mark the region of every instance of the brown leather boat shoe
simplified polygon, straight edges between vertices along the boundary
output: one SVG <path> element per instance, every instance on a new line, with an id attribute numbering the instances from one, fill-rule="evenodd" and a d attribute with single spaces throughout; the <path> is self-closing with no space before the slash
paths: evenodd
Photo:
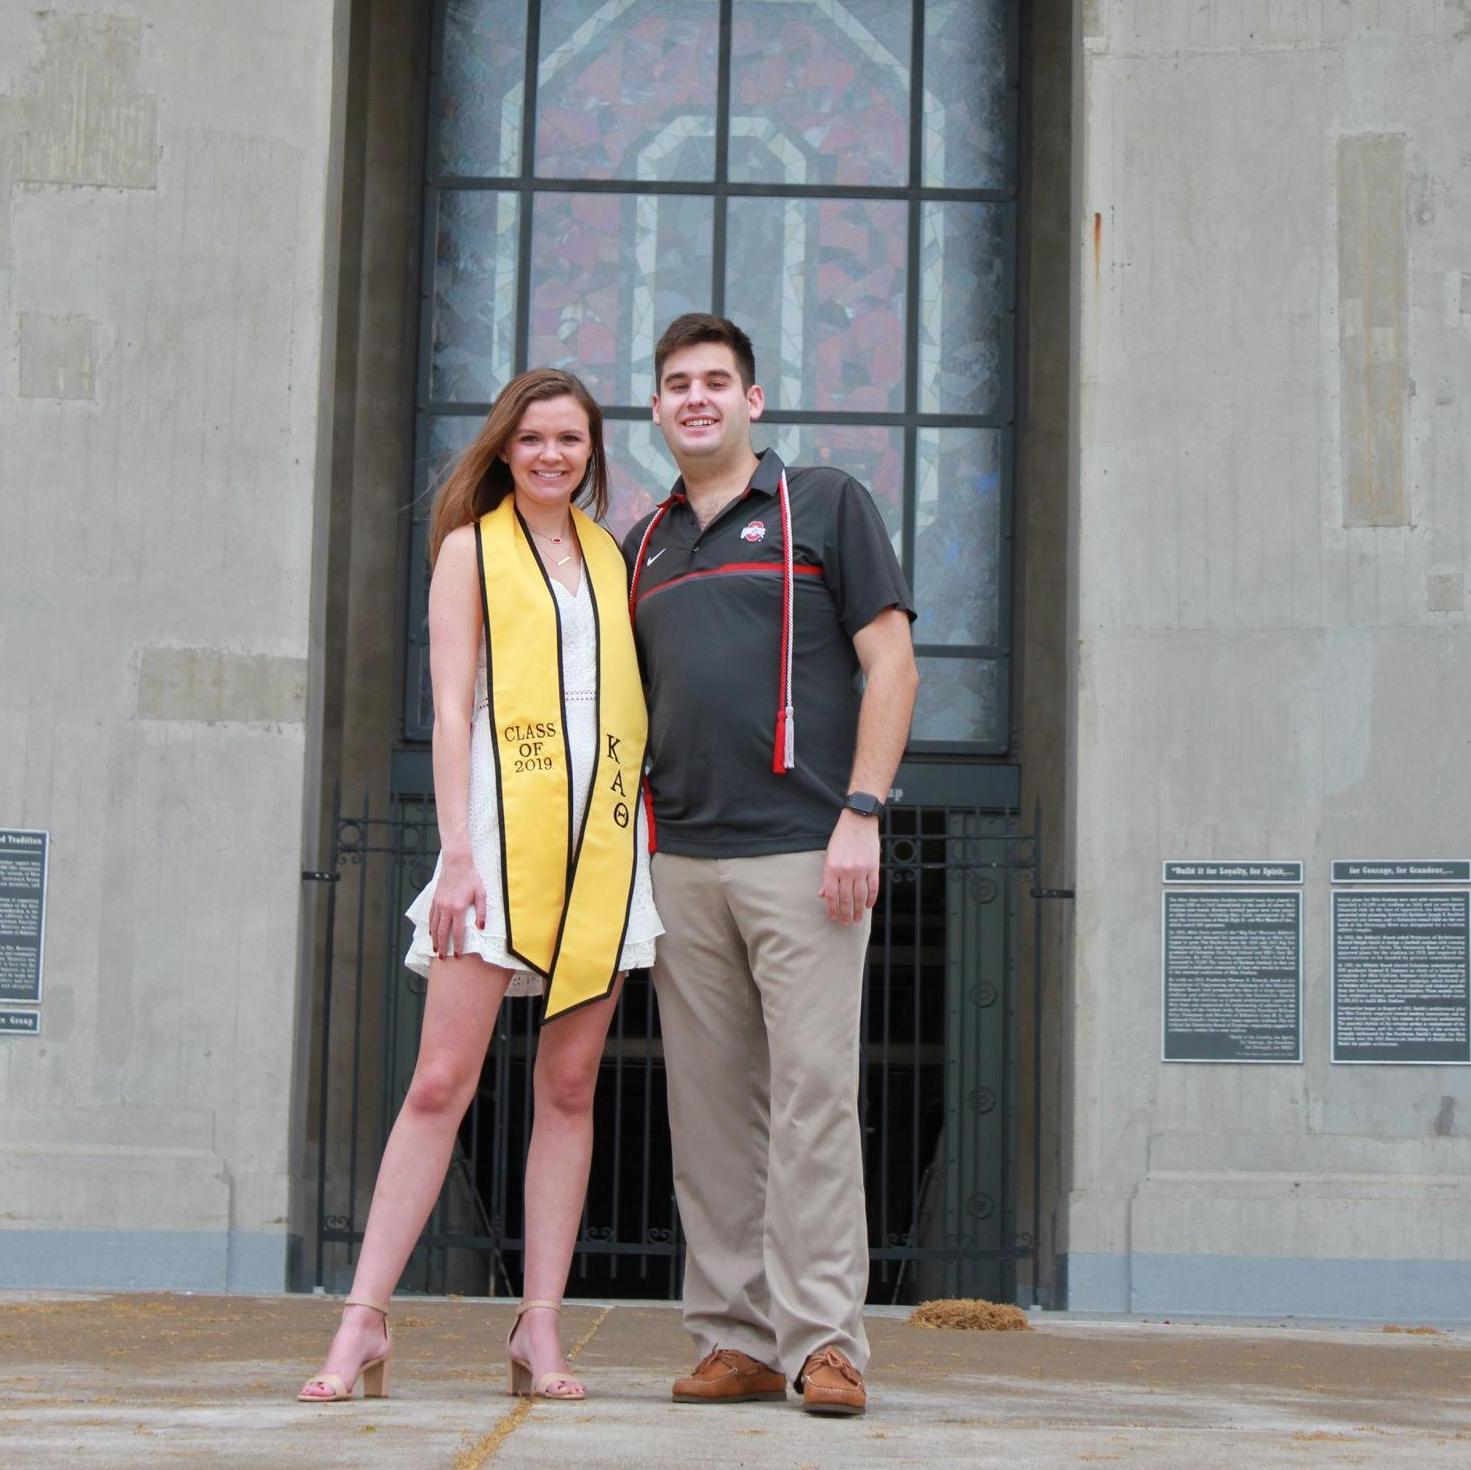
<path id="1" fill-rule="evenodd" d="M 830 1346 L 808 1356 L 797 1382 L 803 1393 L 803 1407 L 807 1412 L 831 1415 L 862 1415 L 866 1409 L 866 1391 L 862 1375 L 838 1348 Z"/>
<path id="2" fill-rule="evenodd" d="M 674 1381 L 672 1392 L 673 1401 L 684 1403 L 733 1403 L 753 1401 L 783 1401 L 786 1395 L 786 1385 L 783 1375 L 752 1357 L 736 1350 L 717 1348 L 706 1356 L 689 1375 Z"/>

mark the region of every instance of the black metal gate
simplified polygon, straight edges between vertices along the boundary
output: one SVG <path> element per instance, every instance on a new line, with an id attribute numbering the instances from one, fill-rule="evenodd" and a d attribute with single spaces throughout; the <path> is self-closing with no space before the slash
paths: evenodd
<path id="1" fill-rule="evenodd" d="M 1038 891 L 1040 821 L 1023 833 L 1015 813 L 953 807 L 890 806 L 883 832 L 884 881 L 869 951 L 863 1010 L 861 1094 L 870 1239 L 870 1302 L 896 1302 L 957 1295 L 1016 1300 L 1019 1262 L 1029 1262 L 1028 1283 L 1037 1281 L 1038 1170 L 1018 1168 L 1019 1121 L 1023 1116 L 1035 1150 L 1041 1121 L 1040 1068 L 1018 1052 L 1018 1010 L 1031 1010 L 1035 1038 L 1041 995 Z M 376 1163 L 412 1076 L 426 982 L 401 966 L 410 931 L 402 912 L 432 874 L 438 839 L 432 802 L 401 802 L 375 816 L 366 799 L 357 815 L 335 815 L 329 869 L 303 875 L 326 889 L 316 1100 L 318 1149 L 315 1281 L 318 1288 L 344 1289 L 355 1260 Z M 677 1297 L 682 1273 L 682 1245 L 673 1192 L 661 1043 L 652 987 L 637 973 L 625 987 L 604 1054 L 595 1108 L 597 1143 L 569 1296 Z M 405 1274 L 403 1290 L 518 1293 L 524 1230 L 520 1182 L 530 1129 L 538 1002 L 503 1005 L 444 1189 Z M 1017 962 L 1024 925 L 1033 939 L 1024 987 Z"/>

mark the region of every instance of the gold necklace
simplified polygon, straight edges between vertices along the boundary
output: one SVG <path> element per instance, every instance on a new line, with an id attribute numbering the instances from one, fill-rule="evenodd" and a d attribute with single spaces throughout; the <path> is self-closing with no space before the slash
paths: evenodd
<path id="1" fill-rule="evenodd" d="M 566 539 L 566 536 L 550 537 L 538 531 L 534 528 L 530 528 L 533 535 L 554 546 L 560 547 Z M 573 552 L 569 552 L 553 563 L 558 569 L 573 560 Z"/>

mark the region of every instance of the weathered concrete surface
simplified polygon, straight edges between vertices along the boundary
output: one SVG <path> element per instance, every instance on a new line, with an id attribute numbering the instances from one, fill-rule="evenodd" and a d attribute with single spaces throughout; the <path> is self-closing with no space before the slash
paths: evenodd
<path id="1" fill-rule="evenodd" d="M 59 400 L 94 400 L 97 363 L 97 323 L 83 316 L 35 312 L 21 312 L 19 326 L 19 391 L 22 398 L 49 398 Z"/>
<path id="2" fill-rule="evenodd" d="M 27 43 L 3 48 L 7 55 L 30 58 L 24 74 L 10 89 L 0 85 L 0 268 L 10 263 L 11 190 L 20 185 L 82 185 L 126 189 L 152 189 L 157 181 L 157 96 L 139 80 L 143 25 L 139 16 L 110 13 L 99 6 L 97 14 L 44 12 L 11 7 L 7 23 L 0 23 L 0 33 L 9 41 L 12 29 L 28 31 Z"/>
<path id="3" fill-rule="evenodd" d="M 1338 304 L 1341 376 L 1341 439 L 1345 526 L 1401 526 L 1409 524 L 1409 504 L 1405 476 L 1405 429 L 1408 381 L 1408 282 L 1405 135 L 1371 133 L 1343 135 L 1338 140 L 1337 173 Z"/>
<path id="4" fill-rule="evenodd" d="M 139 717 L 154 720 L 263 723 L 301 723 L 306 705 L 307 667 L 305 659 L 232 654 L 218 649 L 151 647 L 141 650 L 138 696 Z"/>
<path id="5" fill-rule="evenodd" d="M 304 791 L 308 762 L 306 685 L 331 236 L 337 26 L 344 3 L 193 6 L 146 0 L 120 8 L 97 0 L 50 12 L 36 6 L 0 6 L 0 333 L 11 346 L 0 358 L 0 548 L 0 822 L 52 833 L 40 1036 L 0 1038 L 0 1280 L 43 1284 L 166 1281 L 179 1249 L 218 1265 L 214 1286 L 284 1284 Z M 98 1249 L 98 1232 L 117 1232 L 119 1250 Z"/>
<path id="6" fill-rule="evenodd" d="M 869 1414 L 857 1420 L 814 1420 L 789 1402 L 705 1408 L 671 1404 L 668 1382 L 690 1364 L 677 1312 L 667 1305 L 570 1306 L 564 1328 L 591 1393 L 581 1406 L 515 1403 L 505 1397 L 500 1344 L 512 1314 L 507 1303 L 410 1299 L 399 1305 L 389 1401 L 300 1406 L 292 1396 L 322 1350 L 336 1307 L 321 1298 L 138 1297 L 0 1300 L 0 1371 L 8 1386 L 0 1421 L 0 1458 L 31 1470 L 74 1470 L 162 1463 L 283 1470 L 415 1465 L 423 1470 L 476 1470 L 487 1465 L 842 1467 L 853 1465 L 1043 1467 L 1096 1463 L 1129 1467 L 1346 1466 L 1461 1466 L 1471 1454 L 1471 1335 L 1394 1335 L 1362 1330 L 1045 1320 L 1031 1333 L 955 1333 L 910 1328 L 896 1315 L 869 1314 L 874 1351 Z"/>
<path id="7" fill-rule="evenodd" d="M 1142 5 L 1100 0 L 1083 7 L 1075 273 L 1079 291 L 1073 543 L 1076 618 L 1071 725 L 1076 918 L 1068 1013 L 1070 1193 L 1061 1217 L 1072 1307 L 1159 1310 L 1149 1284 L 1186 1278 L 1215 1292 L 1214 1310 L 1293 1310 L 1249 1298 L 1306 1259 L 1336 1273 L 1339 1314 L 1393 1311 L 1397 1292 L 1437 1291 L 1441 1310 L 1471 1319 L 1470 1068 L 1331 1066 L 1327 875 L 1332 858 L 1459 855 L 1471 824 L 1467 763 L 1471 688 L 1464 590 L 1471 512 L 1468 416 L 1471 350 L 1461 287 L 1471 254 L 1471 166 L 1458 99 L 1471 94 L 1471 30 L 1460 5 Z M 1160 1063 L 1160 861 L 1253 857 L 1304 861 L 1304 1063 L 1271 1067 Z"/>

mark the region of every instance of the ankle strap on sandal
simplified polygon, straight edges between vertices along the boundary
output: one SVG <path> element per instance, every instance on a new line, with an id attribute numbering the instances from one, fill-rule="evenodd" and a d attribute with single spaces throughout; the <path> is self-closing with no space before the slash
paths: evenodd
<path id="1" fill-rule="evenodd" d="M 562 1304 L 559 1300 L 545 1299 L 526 1299 L 519 1304 L 516 1314 L 517 1320 L 527 1311 L 536 1308 L 543 1308 L 552 1310 L 559 1313 L 562 1309 Z"/>
<path id="2" fill-rule="evenodd" d="M 347 1296 L 343 1303 L 344 1307 L 353 1306 L 365 1307 L 377 1311 L 387 1320 L 389 1313 L 388 1304 L 380 1303 L 363 1297 Z"/>

